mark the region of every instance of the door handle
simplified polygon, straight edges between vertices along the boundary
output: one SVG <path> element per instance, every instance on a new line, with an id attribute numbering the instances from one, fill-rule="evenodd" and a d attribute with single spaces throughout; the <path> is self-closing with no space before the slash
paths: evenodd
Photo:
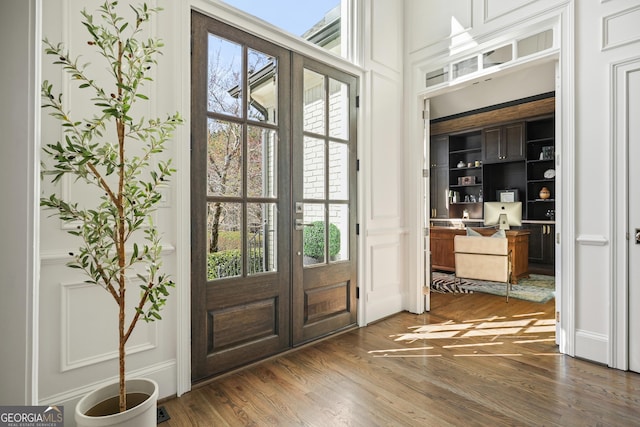
<path id="1" fill-rule="evenodd" d="M 635 242 L 636 244 L 640 244 L 640 229 L 636 228 L 635 233 Z"/>
<path id="2" fill-rule="evenodd" d="M 295 230 L 297 230 L 299 231 L 304 229 L 304 227 L 312 227 L 315 225 L 312 223 L 303 223 L 303 220 L 301 219 L 296 219 L 295 222 Z"/>

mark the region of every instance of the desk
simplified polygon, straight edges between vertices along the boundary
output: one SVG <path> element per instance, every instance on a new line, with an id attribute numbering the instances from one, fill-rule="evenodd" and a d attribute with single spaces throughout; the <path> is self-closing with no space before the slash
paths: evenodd
<path id="1" fill-rule="evenodd" d="M 430 227 L 430 236 L 431 266 L 432 270 L 455 271 L 454 240 L 454 235 L 466 235 L 466 229 L 462 229 L 449 227 Z M 506 234 L 508 241 L 508 247 L 512 254 L 513 265 L 512 266 L 512 282 L 517 283 L 518 279 L 525 277 L 529 277 L 528 256 L 530 230 L 507 230 Z M 480 233 L 487 236 L 492 235 L 496 230 L 492 228 L 473 228 Z"/>

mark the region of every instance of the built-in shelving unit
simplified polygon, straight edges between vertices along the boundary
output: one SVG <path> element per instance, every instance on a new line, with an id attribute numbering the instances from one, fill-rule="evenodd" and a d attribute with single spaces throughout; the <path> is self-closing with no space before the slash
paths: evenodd
<path id="1" fill-rule="evenodd" d="M 483 222 L 483 202 L 498 200 L 502 190 L 515 190 L 516 200 L 523 202 L 523 223 L 521 228 L 529 231 L 529 272 L 555 275 L 555 219 L 556 197 L 555 158 L 555 97 L 544 95 L 533 99 L 443 120 L 432 122 L 430 179 L 431 189 L 431 224 L 450 227 L 462 224 L 481 226 Z M 540 191 L 545 186 L 549 191 L 549 198 L 540 197 Z M 469 219 L 463 219 L 466 210 Z"/>
<path id="2" fill-rule="evenodd" d="M 553 220 L 555 216 L 555 196 L 556 192 L 555 181 L 555 121 L 553 116 L 527 122 L 526 131 L 527 159 L 527 195 L 526 218 L 532 220 Z M 549 191 L 549 197 L 541 197 L 541 191 L 544 187 Z"/>
<path id="3" fill-rule="evenodd" d="M 483 178 L 481 161 L 482 157 L 482 131 L 473 131 L 449 136 L 449 213 L 450 217 L 462 218 L 466 210 L 469 218 L 482 218 L 482 204 Z"/>

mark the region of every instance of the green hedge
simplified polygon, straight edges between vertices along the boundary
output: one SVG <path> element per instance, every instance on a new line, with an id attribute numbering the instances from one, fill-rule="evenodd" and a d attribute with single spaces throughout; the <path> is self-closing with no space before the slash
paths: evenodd
<path id="1" fill-rule="evenodd" d="M 311 226 L 305 227 L 303 237 L 303 247 L 304 255 L 318 259 L 324 259 L 324 236 L 325 232 L 324 221 L 314 221 Z M 339 253 L 340 249 L 340 231 L 336 225 L 330 223 L 329 230 L 329 256 L 333 257 Z"/>
<path id="2" fill-rule="evenodd" d="M 232 250 L 228 250 L 209 253 L 207 263 L 207 279 L 210 280 L 226 277 L 240 276 L 242 271 L 241 252 L 238 248 Z M 258 250 L 253 257 L 251 257 L 249 265 L 250 273 L 255 273 L 264 271 L 263 258 L 262 250 Z M 219 275 L 219 266 L 223 269 L 221 277 Z"/>

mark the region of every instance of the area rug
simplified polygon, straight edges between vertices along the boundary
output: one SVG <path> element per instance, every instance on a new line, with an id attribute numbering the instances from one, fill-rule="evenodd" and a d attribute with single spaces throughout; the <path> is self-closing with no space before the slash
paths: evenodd
<path id="1" fill-rule="evenodd" d="M 457 280 L 454 275 L 440 272 L 433 272 L 431 291 L 442 293 L 469 293 L 478 292 L 504 296 L 506 295 L 506 285 L 503 283 L 467 279 Z M 533 302 L 544 303 L 555 297 L 555 278 L 552 276 L 531 274 L 529 278 L 521 278 L 518 283 L 513 285 L 509 293 L 509 298 L 515 298 Z"/>

